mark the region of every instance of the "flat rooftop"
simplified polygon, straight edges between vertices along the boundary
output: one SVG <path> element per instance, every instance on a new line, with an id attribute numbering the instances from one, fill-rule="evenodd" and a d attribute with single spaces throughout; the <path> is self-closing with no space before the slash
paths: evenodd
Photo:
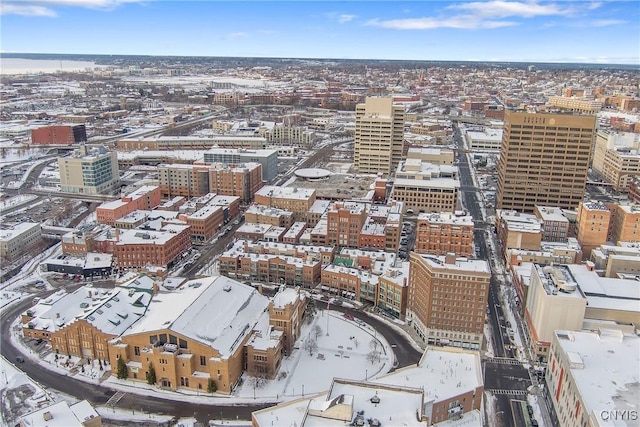
<path id="1" fill-rule="evenodd" d="M 626 335 L 619 331 L 602 330 L 598 332 L 567 331 L 557 330 L 554 334 L 559 347 L 569 361 L 570 372 L 583 399 L 587 412 L 604 410 L 608 411 L 638 409 L 640 398 L 640 337 L 633 335 Z M 636 425 L 636 420 L 627 424 L 623 423 L 615 425 Z"/>

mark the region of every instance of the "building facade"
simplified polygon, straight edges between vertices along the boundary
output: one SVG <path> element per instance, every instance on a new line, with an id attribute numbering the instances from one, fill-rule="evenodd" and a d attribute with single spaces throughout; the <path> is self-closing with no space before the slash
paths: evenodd
<path id="1" fill-rule="evenodd" d="M 22 222 L 24 223 L 6 224 L 0 225 L 0 257 L 6 260 L 14 260 L 27 253 L 32 248 L 42 241 L 42 234 L 41 225 L 38 223 Z"/>
<path id="2" fill-rule="evenodd" d="M 354 165 L 359 173 L 370 173 L 375 174 L 380 173 L 386 176 L 391 175 L 402 157 L 404 141 L 403 137 L 404 129 L 405 111 L 404 106 L 393 105 L 393 98 L 381 98 L 367 97 L 364 104 L 356 105 L 356 120 L 354 154 Z"/>
<path id="3" fill-rule="evenodd" d="M 31 131 L 31 144 L 44 145 L 52 144 L 61 145 L 68 145 L 87 141 L 86 129 L 84 124 L 78 125 L 58 125 L 42 127 Z"/>
<path id="4" fill-rule="evenodd" d="M 583 259 L 589 259 L 592 250 L 597 247 L 607 242 L 611 216 L 611 211 L 603 203 L 593 201 L 591 202 L 583 202 L 579 204 L 576 222 L 577 230 L 577 237 L 578 241 L 582 247 L 583 255 Z"/>
<path id="5" fill-rule="evenodd" d="M 423 255 L 412 252 L 410 256 L 409 293 L 407 312 L 407 319 L 423 341 L 429 344 L 449 345 L 477 350 L 482 346 L 484 325 L 491 272 L 487 261 L 458 258 L 453 254 L 440 257 Z"/>
<path id="6" fill-rule="evenodd" d="M 595 131 L 596 116 L 591 115 L 543 114 L 520 112 L 506 112 L 498 170 L 498 189 L 497 208 L 515 210 L 525 212 L 533 212 L 535 205 L 552 206 L 574 210 L 582 200 L 585 192 L 588 168 Z"/>
<path id="7" fill-rule="evenodd" d="M 440 256 L 449 253 L 454 253 L 458 256 L 463 257 L 467 257 L 473 255 L 473 232 L 474 224 L 471 216 L 463 215 L 456 215 L 449 213 L 434 214 L 421 214 L 418 216 L 416 233 L 415 248 L 416 252 Z"/>
<path id="8" fill-rule="evenodd" d="M 74 152 L 72 156 L 58 158 L 58 164 L 60 172 L 60 178 L 61 190 L 64 192 L 84 194 L 107 194 L 112 192 L 118 188 L 120 183 L 116 151 L 110 151 L 104 147 L 93 147 L 89 148 L 82 144 L 79 149 Z"/>

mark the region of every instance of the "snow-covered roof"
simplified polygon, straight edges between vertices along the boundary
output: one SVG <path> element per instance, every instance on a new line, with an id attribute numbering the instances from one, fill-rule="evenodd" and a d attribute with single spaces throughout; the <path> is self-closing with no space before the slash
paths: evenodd
<path id="1" fill-rule="evenodd" d="M 278 292 L 272 299 L 273 305 L 276 308 L 283 308 L 287 306 L 285 305 L 292 304 L 297 298 L 302 298 L 301 294 L 297 290 L 293 288 L 285 287 Z"/>
<path id="2" fill-rule="evenodd" d="M 316 190 L 312 189 L 292 187 L 268 186 L 264 186 L 256 192 L 256 195 L 266 197 L 281 198 L 292 199 L 305 200 L 309 199 L 315 195 Z"/>
<path id="3" fill-rule="evenodd" d="M 277 348 L 281 341 L 283 331 L 275 330 L 274 326 L 271 325 L 269 321 L 269 312 L 265 310 L 259 318 L 253 328 L 254 332 L 247 344 L 251 346 L 255 349 L 265 351 L 271 348 Z"/>
<path id="4" fill-rule="evenodd" d="M 536 206 L 537 211 L 543 221 L 562 222 L 569 224 L 569 220 L 565 217 L 561 208 L 555 207 L 540 206 Z"/>
<path id="5" fill-rule="evenodd" d="M 626 335 L 619 331 L 602 330 L 598 333 L 582 331 L 565 331 L 559 330 L 554 332 L 554 341 L 552 345 L 552 351 L 555 344 L 569 359 L 569 365 L 564 368 L 569 369 L 589 414 L 593 411 L 630 410 L 638 410 L 640 399 L 640 343 L 640 337 L 633 335 Z"/>
<path id="6" fill-rule="evenodd" d="M 175 292 L 160 292 L 155 295 L 145 317 L 125 333 L 131 335 L 167 329 L 217 349 L 221 357 L 226 357 L 234 353 L 254 327 L 260 316 L 268 306 L 268 299 L 260 294 L 252 287 L 222 276 L 214 276 L 191 280 L 185 283 Z"/>
<path id="7" fill-rule="evenodd" d="M 401 369 L 375 380 L 375 382 L 393 385 L 419 388 L 423 388 L 425 401 L 433 400 L 437 402 L 446 400 L 473 390 L 484 385 L 483 378 L 483 373 L 478 352 L 451 347 L 444 348 L 428 346 L 417 366 L 412 366 Z"/>
<path id="8" fill-rule="evenodd" d="M 18 223 L 4 224 L 0 229 L 0 241 L 5 242 L 10 241 L 20 235 L 33 229 L 40 229 L 40 223 L 22 222 Z"/>
<path id="9" fill-rule="evenodd" d="M 110 290 L 105 290 L 94 288 L 90 285 L 86 285 L 69 294 L 57 292 L 55 298 L 50 297 L 40 301 L 34 306 L 25 311 L 24 314 L 31 313 L 29 324 L 35 329 L 54 332 L 77 320 L 83 319 L 104 333 L 118 336 L 137 321 L 145 312 L 152 298 L 153 280 L 145 276 L 140 276 L 123 285 Z"/>
<path id="10" fill-rule="evenodd" d="M 20 425 L 27 427 L 37 427 L 41 426 L 54 427 L 83 427 L 83 423 L 93 418 L 99 417 L 99 415 L 88 402 L 84 400 L 70 407 L 67 402 L 63 401 L 54 404 L 40 409 L 34 412 L 25 415 L 20 418 Z"/>
<path id="11" fill-rule="evenodd" d="M 483 260 L 472 259 L 459 257 L 452 263 L 446 263 L 446 256 L 439 256 L 437 257 L 432 255 L 416 254 L 417 256 L 421 256 L 425 261 L 437 269 L 445 269 L 454 271 L 484 273 L 491 273 L 489 265 L 487 261 Z"/>
<path id="12" fill-rule="evenodd" d="M 359 411 L 363 411 L 363 422 L 367 419 L 377 419 L 383 425 L 408 425 L 417 426 L 426 425 L 426 423 L 418 421 L 417 415 L 422 415 L 423 393 L 421 389 L 339 379 L 335 378 L 327 397 L 311 400 L 302 425 L 306 427 L 325 426 L 344 426 L 345 422 L 350 423 L 355 419 Z"/>
<path id="13" fill-rule="evenodd" d="M 137 244 L 148 244 L 152 245 L 165 244 L 176 236 L 176 234 L 181 232 L 190 226 L 175 224 L 167 224 L 163 227 L 163 231 L 133 229 L 123 230 L 116 245 Z"/>
<path id="14" fill-rule="evenodd" d="M 625 279 L 601 277 L 594 271 L 589 271 L 585 265 L 567 265 L 566 267 L 571 273 L 583 292 L 587 297 L 592 296 L 606 297 L 613 299 L 623 299 L 634 300 L 636 304 L 640 304 L 640 283 L 635 279 Z"/>
<path id="15" fill-rule="evenodd" d="M 427 221 L 430 223 L 446 224 L 450 224 L 470 226 L 474 225 L 472 216 L 468 215 L 455 215 L 454 213 L 444 212 L 438 213 L 420 213 L 418 216 L 418 221 Z"/>

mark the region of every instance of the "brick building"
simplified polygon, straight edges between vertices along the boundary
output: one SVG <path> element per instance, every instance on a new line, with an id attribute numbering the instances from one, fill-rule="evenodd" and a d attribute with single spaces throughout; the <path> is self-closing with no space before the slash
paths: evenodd
<path id="1" fill-rule="evenodd" d="M 31 131 L 31 144 L 44 145 L 52 144 L 59 145 L 69 145 L 77 143 L 86 142 L 87 138 L 86 129 L 84 124 L 77 125 L 58 125 L 42 127 Z"/>

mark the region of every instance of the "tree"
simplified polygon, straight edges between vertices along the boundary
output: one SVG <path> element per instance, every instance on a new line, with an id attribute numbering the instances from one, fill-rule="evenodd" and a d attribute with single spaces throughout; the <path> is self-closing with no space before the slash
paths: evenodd
<path id="1" fill-rule="evenodd" d="M 314 334 L 316 339 L 316 341 L 321 334 L 322 336 L 323 331 L 321 327 L 320 326 L 316 324 L 313 329 Z"/>
<path id="2" fill-rule="evenodd" d="M 211 378 L 208 380 L 207 391 L 209 393 L 214 393 L 217 391 L 217 387 L 216 382 L 212 379 Z"/>
<path id="3" fill-rule="evenodd" d="M 367 360 L 371 362 L 371 364 L 373 364 L 380 359 L 380 353 L 374 349 L 367 354 Z"/>
<path id="4" fill-rule="evenodd" d="M 374 351 L 377 351 L 379 345 L 379 341 L 377 339 L 373 338 L 372 339 L 369 344 L 370 344 L 370 348 Z"/>
<path id="5" fill-rule="evenodd" d="M 119 357 L 117 363 L 117 373 L 116 375 L 117 379 L 126 379 L 128 376 L 127 367 L 122 357 Z"/>
<path id="6" fill-rule="evenodd" d="M 305 349 L 309 351 L 309 355 L 312 355 L 314 351 L 318 351 L 318 345 L 316 339 L 312 337 L 309 337 L 305 342 Z"/>
<path id="7" fill-rule="evenodd" d="M 154 385 L 157 381 L 157 379 L 155 369 L 152 363 L 150 363 L 149 366 L 149 370 L 146 375 L 146 379 L 148 384 L 150 385 Z"/>

